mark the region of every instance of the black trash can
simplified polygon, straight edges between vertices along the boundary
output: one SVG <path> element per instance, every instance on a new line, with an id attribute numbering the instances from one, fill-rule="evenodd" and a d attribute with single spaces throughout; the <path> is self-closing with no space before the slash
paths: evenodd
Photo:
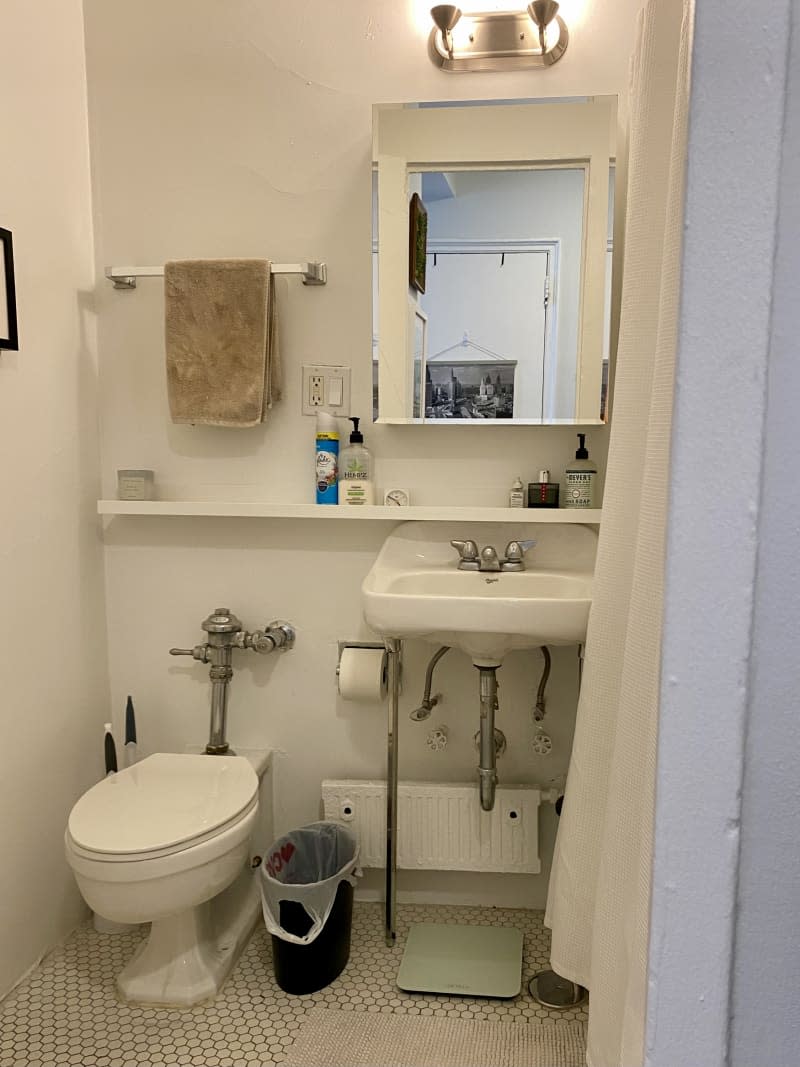
<path id="1" fill-rule="evenodd" d="M 262 902 L 266 926 L 272 936 L 274 970 L 277 983 L 285 992 L 296 995 L 310 994 L 325 987 L 340 975 L 349 960 L 353 901 L 353 878 L 358 857 L 358 842 L 346 827 L 330 822 L 320 822 L 292 831 L 274 843 L 261 867 Z"/>
<path id="2" fill-rule="evenodd" d="M 297 945 L 273 935 L 272 940 L 274 970 L 277 983 L 287 993 L 298 995 L 310 994 L 327 986 L 341 974 L 349 960 L 352 922 L 353 886 L 349 881 L 341 881 L 337 889 L 333 908 L 319 935 L 309 945 Z M 281 926 L 290 932 L 303 936 L 311 926 L 311 920 L 300 903 L 295 901 L 280 901 Z"/>

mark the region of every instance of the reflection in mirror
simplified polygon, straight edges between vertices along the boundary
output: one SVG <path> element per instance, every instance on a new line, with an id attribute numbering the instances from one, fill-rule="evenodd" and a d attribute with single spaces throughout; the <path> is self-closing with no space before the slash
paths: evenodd
<path id="1" fill-rule="evenodd" d="M 427 172 L 420 175 L 423 200 L 428 209 L 427 285 L 417 299 L 428 320 L 428 349 L 424 414 L 426 418 L 488 418 L 541 420 L 572 418 L 574 402 L 584 180 L 583 169 Z M 543 235 L 523 239 L 521 233 Z M 561 328 L 556 329 L 562 303 Z"/>
<path id="2" fill-rule="evenodd" d="M 601 394 L 607 362 L 612 188 L 608 180 L 615 112 L 612 100 L 573 104 L 376 108 L 376 173 L 373 185 L 373 354 L 374 418 L 389 422 L 446 421 L 452 423 L 501 421 L 531 424 L 596 423 L 602 421 Z"/>

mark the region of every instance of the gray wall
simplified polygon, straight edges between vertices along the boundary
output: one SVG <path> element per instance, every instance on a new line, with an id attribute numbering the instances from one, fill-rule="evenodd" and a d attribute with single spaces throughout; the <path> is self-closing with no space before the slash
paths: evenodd
<path id="1" fill-rule="evenodd" d="M 798 181 L 798 84 L 796 74 L 787 95 L 787 75 L 800 53 L 786 47 L 797 2 L 786 0 L 770 5 L 768 32 L 741 33 L 753 12 L 743 0 L 705 0 L 697 5 L 692 74 L 680 328 L 673 436 L 648 1003 L 647 1066 L 786 1067 L 797 1062 L 798 845 L 796 662 L 799 508 L 791 465 L 800 382 L 797 371 Z"/>
<path id="2" fill-rule="evenodd" d="M 797 287 L 800 223 L 800 8 L 795 4 L 784 132 L 768 375 L 766 439 L 760 510 L 758 565 L 742 811 L 740 869 L 735 943 L 731 1067 L 746 1067 L 767 1062 L 773 1067 L 788 1067 L 798 1062 L 800 1020 L 796 1002 L 800 983 L 800 781 L 800 717 L 798 633 L 800 597 L 800 495 L 793 453 L 800 396 L 800 306 Z"/>

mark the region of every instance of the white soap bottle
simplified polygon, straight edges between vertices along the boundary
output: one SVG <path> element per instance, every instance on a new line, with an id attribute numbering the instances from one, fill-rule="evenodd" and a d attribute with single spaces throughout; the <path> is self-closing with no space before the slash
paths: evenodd
<path id="1" fill-rule="evenodd" d="M 363 435 L 359 430 L 360 417 L 349 417 L 354 427 L 349 439 L 349 444 L 341 452 L 339 458 L 339 492 L 338 503 L 342 506 L 358 506 L 374 504 L 373 462 L 371 454 L 363 444 Z"/>
<path id="2" fill-rule="evenodd" d="M 575 460 L 568 465 L 565 471 L 565 484 L 564 507 L 575 509 L 591 509 L 595 507 L 595 489 L 597 477 L 597 468 L 589 459 L 588 451 L 585 446 L 585 434 L 579 432 L 578 436 L 580 445 L 575 455 Z"/>

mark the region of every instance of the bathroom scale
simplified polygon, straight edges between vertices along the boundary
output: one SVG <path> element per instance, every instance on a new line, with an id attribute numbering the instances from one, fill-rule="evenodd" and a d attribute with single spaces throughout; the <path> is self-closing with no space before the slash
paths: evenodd
<path id="1" fill-rule="evenodd" d="M 422 923 L 411 926 L 396 982 L 402 991 L 498 998 L 513 998 L 521 992 L 523 935 L 521 931 L 507 927 Z"/>

